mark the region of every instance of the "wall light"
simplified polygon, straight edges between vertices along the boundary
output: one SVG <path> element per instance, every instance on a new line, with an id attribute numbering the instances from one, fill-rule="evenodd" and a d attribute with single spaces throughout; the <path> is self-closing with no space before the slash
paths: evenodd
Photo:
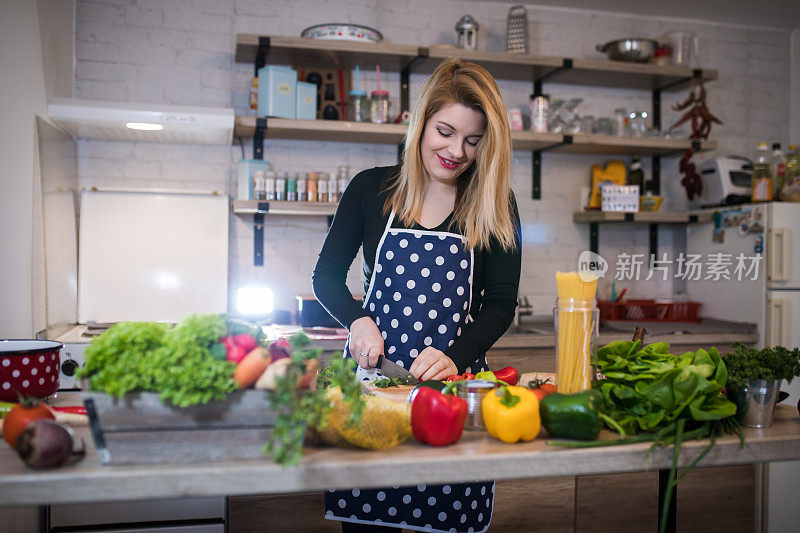
<path id="1" fill-rule="evenodd" d="M 273 293 L 271 289 L 267 287 L 240 287 L 237 292 L 237 308 L 238 312 L 244 315 L 254 315 L 263 316 L 273 312 Z"/>
<path id="2" fill-rule="evenodd" d="M 124 124 L 128 129 L 147 131 L 158 131 L 163 129 L 163 125 L 154 123 L 132 122 L 128 122 Z"/>

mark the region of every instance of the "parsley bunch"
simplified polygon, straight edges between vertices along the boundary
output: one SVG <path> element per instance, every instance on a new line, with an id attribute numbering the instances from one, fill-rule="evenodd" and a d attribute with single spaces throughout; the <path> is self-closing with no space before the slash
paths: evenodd
<path id="1" fill-rule="evenodd" d="M 333 407 L 326 395 L 326 390 L 330 387 L 340 387 L 344 398 L 351 410 L 349 423 L 357 424 L 360 420 L 364 404 L 361 394 L 361 388 L 354 371 L 354 363 L 352 359 L 344 359 L 338 354 L 333 354 L 332 363 L 320 373 L 317 387 L 310 390 L 299 388 L 300 379 L 307 370 L 309 360 L 318 360 L 323 349 L 310 346 L 310 341 L 303 333 L 297 333 L 290 338 L 290 343 L 293 349 L 286 374 L 276 378 L 276 389 L 268 393 L 271 409 L 278 413 L 275 424 L 270 432 L 269 440 L 264 449 L 264 453 L 273 455 L 276 462 L 284 466 L 298 464 L 302 454 L 302 445 L 307 428 L 323 428 L 326 424 L 326 419 Z"/>
<path id="2" fill-rule="evenodd" d="M 740 342 L 733 343 L 734 351 L 726 355 L 724 359 L 728 372 L 728 388 L 741 391 L 744 387 L 747 380 L 752 379 L 760 379 L 768 381 L 783 379 L 790 381 L 795 377 L 800 375 L 800 349 L 796 348 L 790 352 L 787 348 L 780 346 L 759 350 L 755 348 L 750 348 Z"/>

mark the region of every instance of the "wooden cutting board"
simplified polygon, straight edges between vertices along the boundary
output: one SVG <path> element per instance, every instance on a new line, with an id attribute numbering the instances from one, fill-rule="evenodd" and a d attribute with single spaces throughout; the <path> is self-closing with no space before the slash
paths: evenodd
<path id="1" fill-rule="evenodd" d="M 362 387 L 364 391 L 372 395 L 389 399 L 401 403 L 406 403 L 409 394 L 413 389 L 415 385 L 400 385 L 396 387 L 380 388 L 370 384 L 364 384 Z"/>

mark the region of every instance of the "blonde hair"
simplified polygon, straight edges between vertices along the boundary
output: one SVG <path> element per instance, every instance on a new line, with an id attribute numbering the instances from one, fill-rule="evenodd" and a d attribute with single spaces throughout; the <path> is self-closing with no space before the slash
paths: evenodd
<path id="1" fill-rule="evenodd" d="M 384 212 L 394 211 L 399 220 L 410 227 L 420 215 L 428 175 L 423 164 L 420 147 L 425 126 L 430 117 L 448 104 L 459 104 L 482 113 L 486 119 L 486 129 L 477 146 L 475 161 L 458 177 L 458 189 L 454 217 L 465 236 L 467 247 L 478 249 L 488 249 L 493 238 L 506 250 L 515 248 L 515 223 L 512 219 L 510 207 L 511 199 L 510 177 L 511 161 L 511 145 L 510 130 L 504 103 L 496 82 L 486 70 L 476 64 L 450 58 L 441 63 L 431 75 L 413 109 L 405 139 L 405 149 L 399 174 L 389 188 L 389 195 L 384 206 Z"/>

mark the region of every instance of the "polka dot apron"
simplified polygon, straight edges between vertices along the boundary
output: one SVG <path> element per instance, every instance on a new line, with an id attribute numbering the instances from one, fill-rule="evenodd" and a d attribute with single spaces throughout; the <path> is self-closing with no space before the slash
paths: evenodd
<path id="1" fill-rule="evenodd" d="M 382 333 L 386 357 L 408 369 L 416 356 L 428 345 L 443 351 L 451 345 L 471 318 L 469 314 L 472 291 L 473 251 L 464 249 L 464 237 L 455 233 L 393 228 L 394 214 L 392 212 L 378 246 L 373 274 L 364 303 Z M 448 532 L 483 532 L 488 528 L 491 518 L 494 489 L 494 481 L 463 484 L 435 485 L 374 489 L 330 490 L 325 493 L 326 519 L 382 525 L 421 531 Z M 377 369 L 365 370 L 358 367 L 357 374 L 363 381 L 381 377 Z M 488 369 L 484 355 L 466 371 L 476 372 Z M 350 357 L 348 340 L 344 356 Z"/>

